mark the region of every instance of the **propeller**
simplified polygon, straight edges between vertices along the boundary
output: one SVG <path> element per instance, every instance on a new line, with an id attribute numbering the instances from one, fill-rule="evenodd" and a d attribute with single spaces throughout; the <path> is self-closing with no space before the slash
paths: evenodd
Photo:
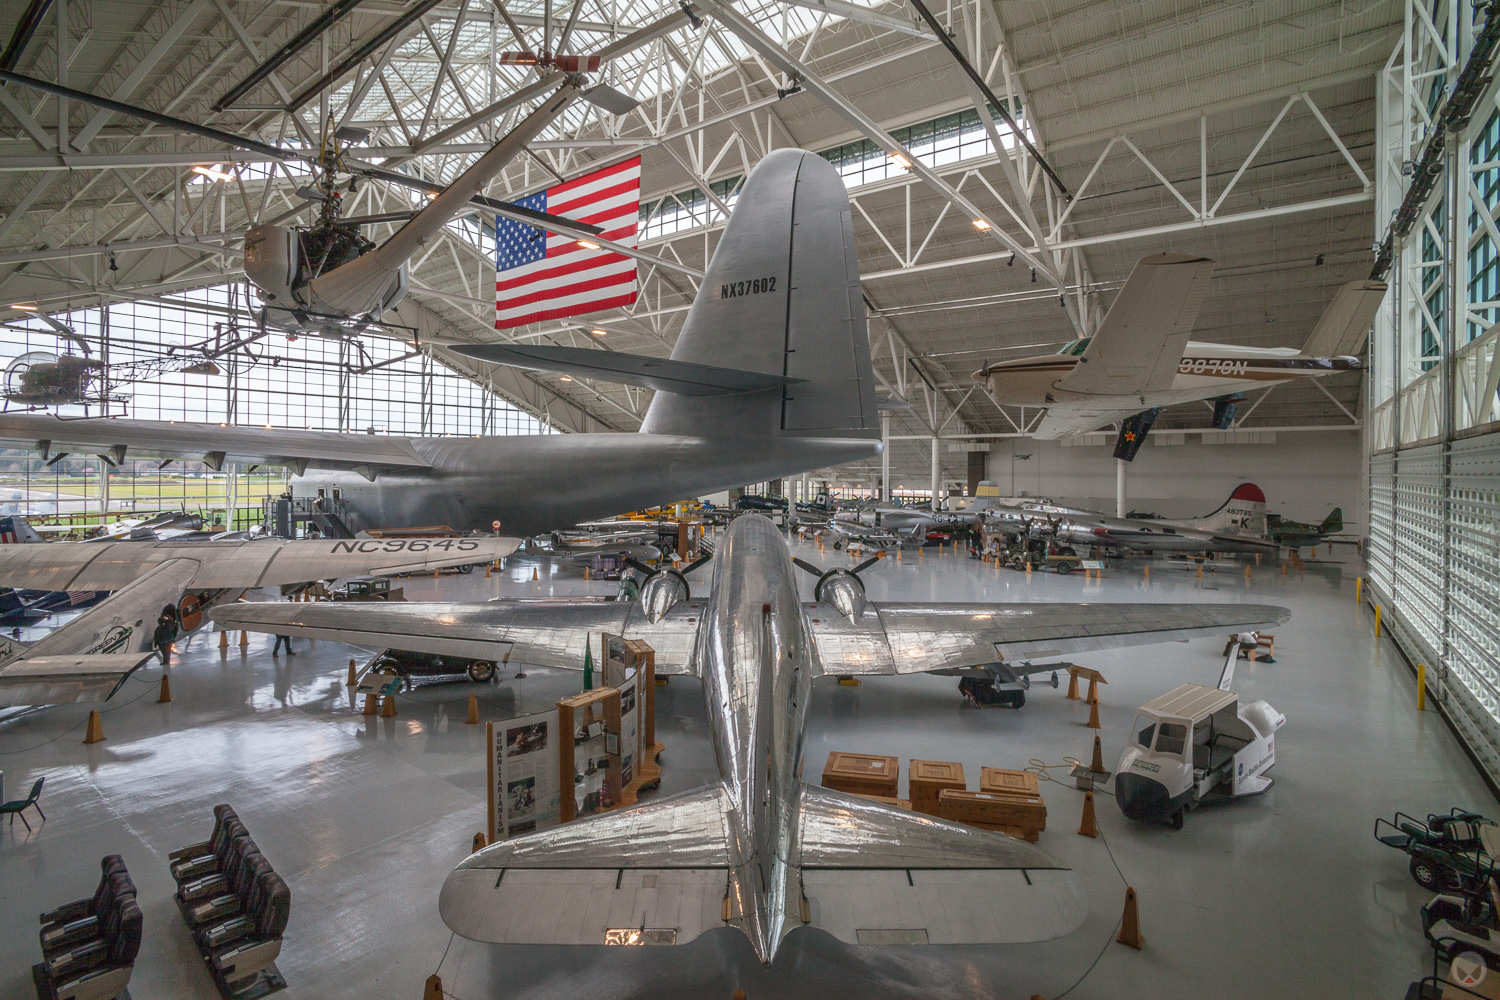
<path id="1" fill-rule="evenodd" d="M 632 569 L 645 575 L 640 589 L 639 600 L 648 621 L 655 624 L 675 605 L 691 598 L 691 591 L 686 576 L 713 558 L 711 552 L 692 561 L 680 570 L 668 567 L 652 568 L 630 556 L 625 556 L 624 563 Z"/>
<path id="2" fill-rule="evenodd" d="M 858 564 L 851 569 L 839 568 L 825 570 L 807 561 L 794 557 L 793 562 L 799 568 L 818 578 L 814 588 L 814 600 L 830 604 L 851 621 L 863 611 L 866 602 L 864 584 L 859 574 L 884 558 L 886 552 L 882 551 Z"/>

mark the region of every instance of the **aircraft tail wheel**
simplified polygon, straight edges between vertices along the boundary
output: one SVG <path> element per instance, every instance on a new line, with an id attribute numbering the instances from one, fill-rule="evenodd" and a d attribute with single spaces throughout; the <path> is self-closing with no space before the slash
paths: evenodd
<path id="1" fill-rule="evenodd" d="M 1059 674 L 1054 670 L 1051 675 L 1051 686 L 1055 689 L 1059 688 Z"/>
<path id="2" fill-rule="evenodd" d="M 1170 820 L 1172 828 L 1176 830 L 1181 830 L 1184 825 L 1184 807 L 1179 807 L 1172 815 Z"/>
<path id="3" fill-rule="evenodd" d="M 203 623 L 203 608 L 202 603 L 196 595 L 190 594 L 183 598 L 178 607 L 178 616 L 181 629 L 186 632 L 196 631 Z"/>

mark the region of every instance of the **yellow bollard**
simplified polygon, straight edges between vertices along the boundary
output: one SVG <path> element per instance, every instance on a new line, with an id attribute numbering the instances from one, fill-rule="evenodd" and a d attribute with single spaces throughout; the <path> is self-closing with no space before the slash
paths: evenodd
<path id="1" fill-rule="evenodd" d="M 1150 568 L 1148 563 L 1143 568 L 1143 579 L 1150 581 Z"/>
<path id="2" fill-rule="evenodd" d="M 1356 578 L 1355 602 L 1360 604 L 1362 593 L 1362 588 L 1363 578 L 1361 576 Z"/>
<path id="3" fill-rule="evenodd" d="M 589 566 L 585 566 L 584 573 L 584 579 L 587 581 L 591 580 L 591 569 Z"/>
<path id="4" fill-rule="evenodd" d="M 1375 605 L 1374 624 L 1374 635 L 1378 638 L 1381 633 L 1381 605 Z"/>
<path id="5" fill-rule="evenodd" d="M 158 703 L 170 703 L 172 700 L 169 681 L 169 674 L 164 671 L 161 680 L 159 694 Z"/>
<path id="6" fill-rule="evenodd" d="M 1425 690 L 1426 686 L 1425 681 L 1426 669 L 1425 664 L 1419 664 L 1417 670 L 1417 708 L 1419 712 L 1425 711 Z"/>
<path id="7" fill-rule="evenodd" d="M 433 575 L 434 579 L 438 579 L 440 570 L 436 568 L 433 571 Z"/>
<path id="8" fill-rule="evenodd" d="M 1245 567 L 1244 576 L 1247 581 L 1251 578 L 1251 566 L 1247 563 Z"/>
<path id="9" fill-rule="evenodd" d="M 478 724 L 480 720 L 478 702 L 476 694 L 470 694 L 468 701 L 466 719 L 466 724 Z"/>
<path id="10" fill-rule="evenodd" d="M 486 564 L 485 571 L 485 578 L 491 578 L 491 564 Z"/>
<path id="11" fill-rule="evenodd" d="M 1029 559 L 1026 563 L 1025 571 L 1028 578 L 1032 572 L 1032 565 Z"/>
<path id="12" fill-rule="evenodd" d="M 1201 579 L 1203 575 L 1203 569 L 1202 564 L 1200 561 L 1197 566 L 1197 570 L 1196 574 L 1197 578 Z"/>

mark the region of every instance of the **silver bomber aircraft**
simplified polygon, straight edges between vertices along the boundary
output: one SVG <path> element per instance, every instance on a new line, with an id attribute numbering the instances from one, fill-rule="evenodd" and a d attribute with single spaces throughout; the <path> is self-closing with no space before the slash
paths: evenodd
<path id="1" fill-rule="evenodd" d="M 239 604 L 217 608 L 211 617 L 229 627 L 577 669 L 586 643 L 601 630 L 648 642 L 655 650 L 657 673 L 694 675 L 701 680 L 721 780 L 707 787 L 497 843 L 472 855 L 446 878 L 439 907 L 447 926 L 467 938 L 488 942 L 603 945 L 611 932 L 653 930 L 653 937 L 681 944 L 720 926 L 740 929 L 767 965 L 788 932 L 810 925 L 851 944 L 891 941 L 942 944 L 1037 941 L 1070 933 L 1088 910 L 1073 874 L 1047 854 L 1021 841 L 803 783 L 805 728 L 812 684 L 821 676 L 929 672 L 1034 655 L 1160 641 L 1287 620 L 1284 608 L 1246 604 L 912 604 L 867 602 L 859 578 L 843 568 L 820 573 L 811 603 L 800 600 L 791 553 L 769 518 L 751 513 L 734 520 L 717 548 L 706 598 L 692 597 L 681 575 L 654 573 L 633 603 L 566 600 L 384 606 Z"/>
<path id="2" fill-rule="evenodd" d="M 61 453 L 103 454 L 115 463 L 132 456 L 202 461 L 217 470 L 227 461 L 291 466 L 297 496 L 337 495 L 351 512 L 350 535 L 361 529 L 440 524 L 462 531 L 488 530 L 497 519 L 506 534 L 529 536 L 590 519 L 879 455 L 878 422 L 858 262 L 847 194 L 837 170 L 816 154 L 787 149 L 765 156 L 751 173 L 668 360 L 599 350 L 580 351 L 588 364 L 571 370 L 657 389 L 639 432 L 472 438 L 411 438 L 108 419 L 63 419 L 43 415 L 0 414 L 0 439 L 51 457 Z M 530 366 L 560 368 L 577 362 L 565 349 L 530 348 Z M 466 351 L 485 360 L 514 360 L 485 346 Z"/>
<path id="3" fill-rule="evenodd" d="M 1384 295 L 1385 283 L 1361 280 L 1344 285 L 1335 296 L 1301 352 L 1294 348 L 1262 348 L 1188 341 L 1208 288 L 1214 261 L 1182 254 L 1160 254 L 1139 260 L 1094 336 L 1067 344 L 1055 354 L 995 363 L 975 373 L 998 403 L 1047 409 L 1032 437 L 1055 440 L 1121 421 L 1116 457 L 1132 460 L 1160 408 L 1198 400 L 1215 401 L 1214 427 L 1227 429 L 1243 392 L 1301 378 L 1313 378 L 1360 369 L 1360 360 L 1350 355 L 1320 356 L 1321 351 L 1358 350 Z"/>
<path id="4" fill-rule="evenodd" d="M 395 539 L 114 542 L 70 542 L 0 545 L 0 586 L 43 591 L 114 591 L 101 603 L 32 644 L 0 637 L 0 706 L 37 705 L 106 700 L 154 653 L 154 631 L 160 616 L 169 612 L 175 628 L 191 632 L 201 625 L 205 611 L 216 604 L 236 600 L 249 588 L 295 585 L 353 575 L 388 575 L 489 562 L 512 553 L 520 541 L 515 538 Z"/>

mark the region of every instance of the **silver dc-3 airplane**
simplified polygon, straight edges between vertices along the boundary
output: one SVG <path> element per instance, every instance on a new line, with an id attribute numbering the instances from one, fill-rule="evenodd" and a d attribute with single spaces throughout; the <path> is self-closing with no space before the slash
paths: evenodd
<path id="1" fill-rule="evenodd" d="M 1287 609 L 1254 604 L 956 604 L 868 602 L 857 574 L 795 563 L 772 521 L 749 513 L 731 523 L 714 557 L 706 597 L 693 597 L 682 574 L 657 571 L 632 602 L 567 601 L 370 606 L 240 603 L 211 612 L 222 626 L 577 670 L 586 644 L 601 630 L 648 642 L 656 652 L 656 671 L 700 678 L 720 777 L 707 787 L 497 843 L 469 857 L 446 878 L 438 906 L 448 927 L 469 939 L 505 943 L 602 945 L 622 931 L 653 930 L 655 939 L 681 944 L 717 927 L 742 930 L 762 963 L 770 964 L 786 934 L 807 925 L 854 944 L 896 940 L 940 944 L 1037 941 L 1066 934 L 1083 922 L 1087 907 L 1076 880 L 1056 859 L 1022 841 L 803 783 L 805 731 L 812 684 L 822 676 L 940 671 L 1033 655 L 1163 641 L 1286 620 Z M 811 603 L 798 596 L 797 567 L 819 574 Z"/>
<path id="2" fill-rule="evenodd" d="M 130 542 L 126 541 L 19 544 L 0 546 L 0 586 L 39 591 L 112 591 L 101 603 L 32 644 L 0 637 L 0 706 L 35 705 L 107 700 L 154 652 L 155 627 L 165 615 L 175 628 L 189 633 L 202 625 L 207 608 L 237 599 L 249 588 L 296 585 L 354 575 L 388 575 L 489 562 L 512 553 L 520 540 L 515 538 L 475 538 Z"/>
<path id="3" fill-rule="evenodd" d="M 1258 348 L 1188 340 L 1207 291 L 1214 261 L 1184 254 L 1158 254 L 1138 261 L 1094 336 L 1067 343 L 1055 354 L 989 364 L 976 373 L 997 403 L 1046 409 L 1030 436 L 1041 439 L 1060 439 L 1120 421 L 1115 457 L 1132 461 L 1161 408 L 1198 400 L 1214 400 L 1213 427 L 1227 430 L 1245 391 L 1303 378 L 1314 378 L 1361 368 L 1358 358 L 1344 354 L 1323 357 L 1324 352 L 1357 350 L 1387 289 L 1383 282 L 1364 280 L 1342 285 L 1303 348 Z"/>
<path id="4" fill-rule="evenodd" d="M 63 419 L 46 415 L 0 414 L 0 438 L 50 458 L 66 453 L 106 456 L 113 465 L 130 456 L 201 461 L 217 471 L 227 462 L 291 466 L 297 496 L 329 495 L 348 515 L 340 535 L 376 528 L 442 524 L 459 531 L 488 531 L 496 520 L 507 534 L 530 536 L 584 521 L 754 482 L 875 457 L 881 446 L 861 284 L 847 192 L 836 169 L 816 154 L 786 148 L 766 156 L 753 168 L 668 360 L 600 350 L 528 347 L 523 358 L 506 344 L 461 349 L 480 360 L 544 367 L 655 388 L 639 433 L 591 433 L 493 437 L 396 437 L 112 419 Z M 720 295 L 727 284 L 766 278 L 741 297 Z"/>

